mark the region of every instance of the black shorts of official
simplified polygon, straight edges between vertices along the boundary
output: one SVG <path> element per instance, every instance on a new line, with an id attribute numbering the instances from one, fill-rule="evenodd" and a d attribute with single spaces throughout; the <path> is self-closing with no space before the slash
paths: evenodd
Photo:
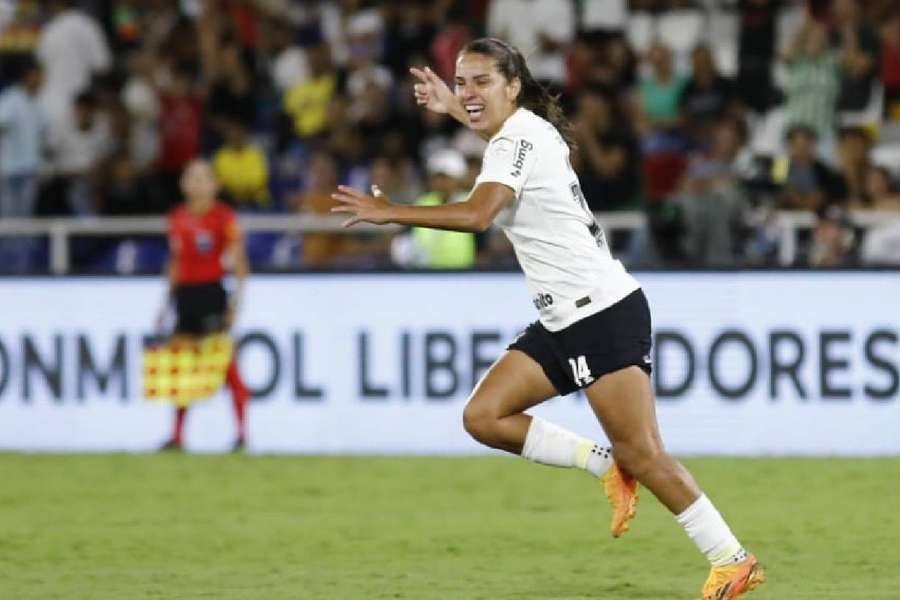
<path id="1" fill-rule="evenodd" d="M 549 331 L 538 321 L 531 324 L 507 349 L 524 352 L 539 364 L 560 395 L 566 395 L 589 385 L 604 375 L 634 365 L 651 374 L 651 320 L 648 303 L 642 290 L 638 289 L 610 307 L 580 320 L 559 331 Z"/>
<path id="2" fill-rule="evenodd" d="M 175 288 L 175 306 L 177 318 L 175 329 L 175 333 L 194 335 L 206 335 L 224 330 L 227 310 L 227 295 L 220 281 L 211 283 L 179 285 Z"/>

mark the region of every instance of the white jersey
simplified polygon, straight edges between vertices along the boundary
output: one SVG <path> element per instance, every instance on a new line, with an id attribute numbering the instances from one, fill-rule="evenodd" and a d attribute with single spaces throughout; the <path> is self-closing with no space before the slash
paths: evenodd
<path id="1" fill-rule="evenodd" d="M 589 209 L 569 159 L 569 149 L 557 130 L 549 122 L 526 109 L 520 107 L 489 142 L 484 154 L 482 170 L 475 183 L 498 182 L 511 188 L 515 194 L 514 200 L 500 212 L 495 220 L 510 240 L 526 277 L 541 322 L 548 330 L 557 331 L 583 318 L 609 307 L 640 287 L 638 283 L 610 253 L 604 234 Z"/>

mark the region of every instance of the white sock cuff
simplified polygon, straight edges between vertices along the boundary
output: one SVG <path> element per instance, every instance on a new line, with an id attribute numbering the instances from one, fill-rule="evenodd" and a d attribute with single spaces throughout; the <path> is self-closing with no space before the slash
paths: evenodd
<path id="1" fill-rule="evenodd" d="M 548 435 L 557 434 L 562 429 L 539 417 L 533 416 L 523 445 L 522 456 L 527 459 L 535 460 L 536 455 L 540 453 L 540 448 Z"/>
<path id="2" fill-rule="evenodd" d="M 701 494 L 695 501 L 679 514 L 676 517 L 677 522 L 685 527 L 700 515 L 711 508 L 714 508 L 711 502 L 705 494 Z"/>

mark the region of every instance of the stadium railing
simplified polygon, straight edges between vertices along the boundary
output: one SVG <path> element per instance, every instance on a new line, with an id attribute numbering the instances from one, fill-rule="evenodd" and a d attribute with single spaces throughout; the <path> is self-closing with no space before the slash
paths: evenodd
<path id="1" fill-rule="evenodd" d="M 34 219 L 0 219 L 0 237 L 17 236 L 45 237 L 49 239 L 49 271 L 57 275 L 70 272 L 70 238 L 74 236 L 164 235 L 166 231 L 165 218 L 158 216 L 141 217 L 77 217 Z M 348 234 L 398 231 L 400 227 L 360 224 L 348 229 L 342 227 L 343 217 L 331 215 L 240 215 L 240 222 L 246 232 L 299 233 L 344 233 Z M 817 220 L 813 212 L 805 211 L 780 211 L 778 215 L 779 241 L 779 263 L 786 266 L 793 264 L 797 252 L 799 231 L 811 229 Z M 597 219 L 609 233 L 640 230 L 646 226 L 646 215 L 639 211 L 596 213 Z M 858 211 L 850 214 L 854 225 L 865 230 L 898 218 L 896 211 Z"/>

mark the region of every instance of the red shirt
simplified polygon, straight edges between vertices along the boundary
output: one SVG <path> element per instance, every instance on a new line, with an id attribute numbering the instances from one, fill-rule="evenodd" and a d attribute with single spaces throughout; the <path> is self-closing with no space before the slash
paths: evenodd
<path id="1" fill-rule="evenodd" d="M 881 49 L 881 78 L 886 87 L 891 88 L 895 88 L 900 87 L 900 44 L 894 44 L 888 41 L 883 41 Z"/>
<path id="2" fill-rule="evenodd" d="M 196 96 L 176 96 L 168 94 L 161 94 L 159 98 L 160 106 L 160 143 L 159 164 L 163 169 L 173 171 L 181 170 L 188 162 L 199 154 L 200 146 L 202 115 L 202 101 Z"/>
<path id="3" fill-rule="evenodd" d="M 225 275 L 222 260 L 223 254 L 229 245 L 240 238 L 240 232 L 234 211 L 227 204 L 217 201 L 210 209 L 202 214 L 190 213 L 184 205 L 178 206 L 169 213 L 169 244 L 175 268 L 176 284 L 190 284 L 211 283 L 219 281 Z"/>

